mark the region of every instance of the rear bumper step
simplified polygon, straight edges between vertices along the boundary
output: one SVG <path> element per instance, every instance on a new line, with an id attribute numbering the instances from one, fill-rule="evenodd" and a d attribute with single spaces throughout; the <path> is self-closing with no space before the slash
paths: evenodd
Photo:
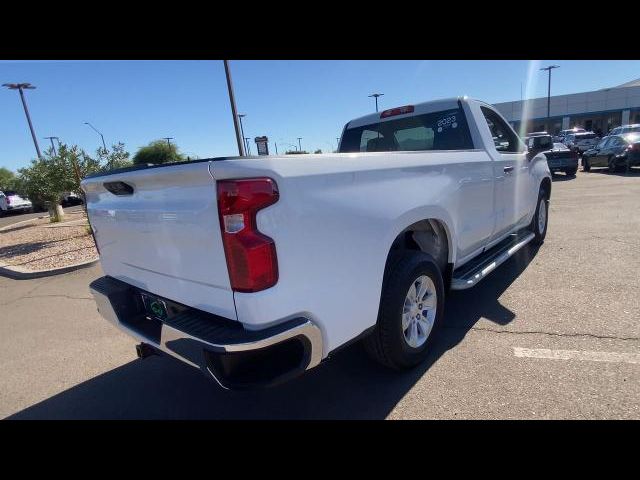
<path id="1" fill-rule="evenodd" d="M 320 330 L 308 319 L 296 318 L 259 331 L 248 331 L 238 322 L 190 308 L 162 321 L 147 316 L 141 300 L 140 290 L 126 283 L 107 276 L 98 279 L 91 283 L 90 288 L 102 316 L 125 332 L 152 348 L 177 358 L 190 365 L 200 369 L 224 388 L 233 389 L 264 387 L 281 383 L 319 364 L 322 357 L 322 338 Z"/>
<path id="2" fill-rule="evenodd" d="M 513 234 L 509 239 L 502 242 L 485 253 L 468 265 L 465 265 L 458 270 L 454 270 L 451 285 L 451 290 L 461 290 L 470 288 L 474 286 L 482 280 L 490 273 L 524 247 L 535 237 L 533 232 L 522 235 Z"/>

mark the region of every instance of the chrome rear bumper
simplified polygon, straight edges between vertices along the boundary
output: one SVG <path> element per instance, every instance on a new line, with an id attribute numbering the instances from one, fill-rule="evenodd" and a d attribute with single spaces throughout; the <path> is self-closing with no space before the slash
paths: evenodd
<path id="1" fill-rule="evenodd" d="M 142 291 L 126 283 L 107 276 L 91 282 L 90 288 L 102 316 L 122 330 L 144 343 L 201 370 L 224 388 L 233 389 L 263 387 L 281 383 L 319 364 L 322 358 L 322 336 L 318 327 L 306 318 L 295 318 L 264 330 L 254 331 L 245 330 L 240 323 L 191 308 L 161 321 L 146 315 L 140 296 Z"/>

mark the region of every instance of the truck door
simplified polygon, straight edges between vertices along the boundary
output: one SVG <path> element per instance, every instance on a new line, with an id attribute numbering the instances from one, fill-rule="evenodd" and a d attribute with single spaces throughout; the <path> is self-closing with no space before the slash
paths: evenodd
<path id="1" fill-rule="evenodd" d="M 495 190 L 495 208 L 496 224 L 492 240 L 502 237 L 515 227 L 529 212 L 531 205 L 531 186 L 530 165 L 527 159 L 525 146 L 514 131 L 498 113 L 488 107 L 480 106 L 481 110 L 492 138 L 493 142 L 487 145 L 487 151 L 494 162 Z"/>

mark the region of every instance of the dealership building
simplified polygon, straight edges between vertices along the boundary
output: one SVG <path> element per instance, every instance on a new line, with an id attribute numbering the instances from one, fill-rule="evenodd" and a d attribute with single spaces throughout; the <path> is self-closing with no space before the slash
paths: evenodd
<path id="1" fill-rule="evenodd" d="M 525 133 L 535 131 L 546 131 L 552 134 L 556 134 L 561 130 L 578 127 L 601 134 L 605 134 L 611 129 L 621 125 L 636 123 L 640 123 L 640 78 L 615 87 L 594 91 L 565 95 L 551 96 L 549 118 L 547 114 L 547 97 L 493 104 L 497 109 L 518 132 L 521 126 L 523 105 L 528 109 L 526 124 L 523 129 Z"/>

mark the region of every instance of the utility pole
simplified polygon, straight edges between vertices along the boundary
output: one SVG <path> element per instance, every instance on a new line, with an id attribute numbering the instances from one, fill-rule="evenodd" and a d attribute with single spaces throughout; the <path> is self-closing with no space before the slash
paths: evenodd
<path id="1" fill-rule="evenodd" d="M 56 139 L 58 142 L 59 145 L 59 139 L 60 138 L 51 136 L 49 137 L 44 137 L 44 139 L 49 139 L 51 143 L 51 145 L 55 156 L 56 155 L 57 157 L 57 154 L 56 149 L 54 144 L 53 139 Z"/>
<path id="2" fill-rule="evenodd" d="M 543 70 L 548 72 L 548 91 L 547 112 L 547 119 L 549 122 L 550 118 L 550 99 L 551 77 L 551 70 L 557 68 L 561 67 L 557 65 L 551 65 L 551 66 L 540 68 L 541 72 Z"/>
<path id="3" fill-rule="evenodd" d="M 370 95 L 367 96 L 369 97 L 373 97 L 375 98 L 376 112 L 378 112 L 378 97 L 385 95 L 381 93 L 374 93 Z"/>
<path id="4" fill-rule="evenodd" d="M 33 140 L 39 160 L 40 159 L 41 161 L 42 157 L 39 147 L 36 136 L 30 117 L 26 102 L 23 91 L 25 89 L 33 89 L 37 88 L 29 83 L 6 83 L 2 85 L 11 90 L 18 90 L 20 95 L 23 106 Z"/>
<path id="5" fill-rule="evenodd" d="M 244 137 L 244 135 L 241 136 L 241 130 L 239 127 L 239 121 L 236 106 L 232 83 L 228 60 L 224 60 L 224 64 L 227 83 L 229 96 L 234 124 L 235 131 L 238 149 L 240 156 L 245 156 L 242 137 Z"/>
<path id="6" fill-rule="evenodd" d="M 245 137 L 244 139 L 246 146 L 247 151 L 247 155 L 251 155 L 250 148 L 250 142 L 249 144 L 250 139 L 249 137 Z"/>
<path id="7" fill-rule="evenodd" d="M 170 140 L 174 139 L 174 137 L 163 137 L 163 139 L 167 140 L 168 146 L 171 146 L 171 144 Z"/>
<path id="8" fill-rule="evenodd" d="M 297 137 L 299 144 L 299 151 L 302 151 L 301 146 L 301 141 L 302 137 Z"/>

